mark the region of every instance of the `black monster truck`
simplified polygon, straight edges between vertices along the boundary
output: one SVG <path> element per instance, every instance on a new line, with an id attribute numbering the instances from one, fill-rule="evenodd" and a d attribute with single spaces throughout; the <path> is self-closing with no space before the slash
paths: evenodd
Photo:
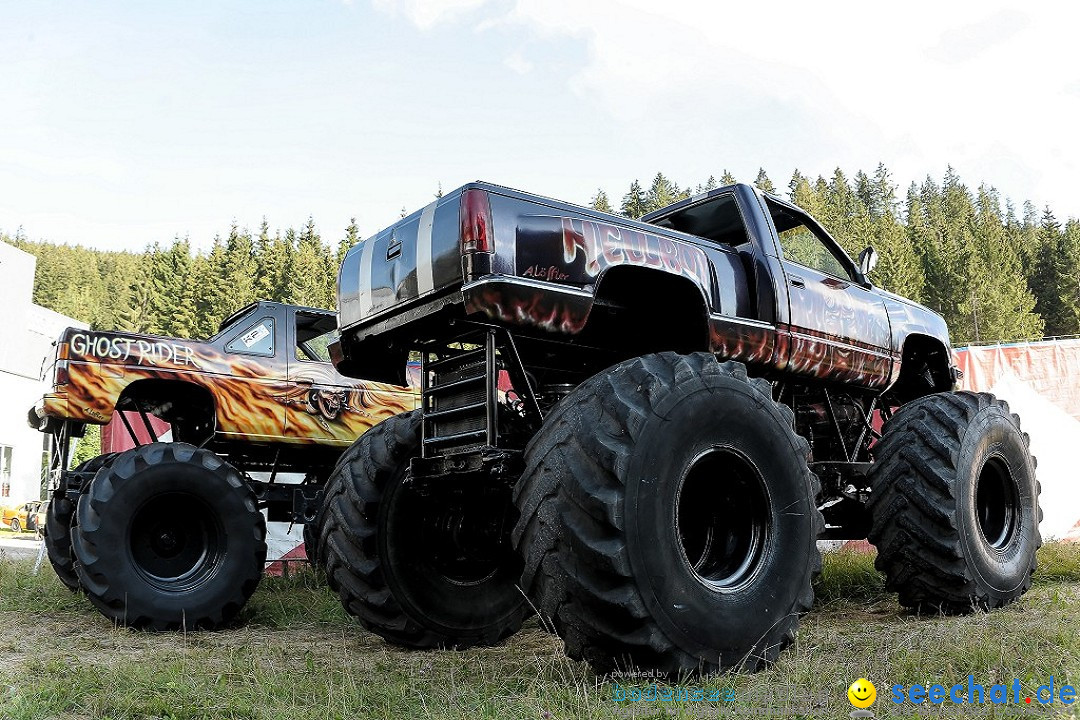
<path id="1" fill-rule="evenodd" d="M 340 341 L 330 350 L 341 373 L 398 383 L 409 352 L 422 356 L 422 407 L 373 427 L 348 450 L 327 484 L 319 548 L 347 609 L 383 638 L 409 646 L 464 646 L 494 642 L 514 632 L 533 607 L 563 637 L 568 654 L 604 670 L 629 665 L 677 674 L 767 663 L 792 641 L 799 616 L 811 608 L 819 538 L 869 538 L 878 548 L 877 564 L 905 606 L 948 612 L 997 607 L 1018 598 L 1029 587 L 1041 536 L 1035 464 L 1016 415 L 991 395 L 952 391 L 956 380 L 944 321 L 928 309 L 874 287 L 867 277 L 877 258 L 869 247 L 855 264 L 817 222 L 794 205 L 741 183 L 710 191 L 633 221 L 492 185 L 475 182 L 445 196 L 350 250 L 339 277 Z M 876 411 L 887 419 L 880 437 L 872 422 Z"/>

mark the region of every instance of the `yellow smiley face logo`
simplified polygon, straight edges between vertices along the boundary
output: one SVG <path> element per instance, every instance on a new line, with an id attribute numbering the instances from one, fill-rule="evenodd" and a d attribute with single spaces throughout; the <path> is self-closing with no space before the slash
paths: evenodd
<path id="1" fill-rule="evenodd" d="M 872 683 L 864 678 L 859 678 L 848 687 L 848 699 L 854 707 L 861 709 L 867 708 L 874 703 L 876 696 L 876 689 Z"/>

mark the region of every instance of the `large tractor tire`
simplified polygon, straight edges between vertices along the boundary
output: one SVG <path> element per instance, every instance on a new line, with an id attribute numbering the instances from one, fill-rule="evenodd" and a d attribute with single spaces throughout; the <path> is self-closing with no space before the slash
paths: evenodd
<path id="1" fill-rule="evenodd" d="M 49 561 L 61 582 L 73 592 L 80 589 L 78 576 L 75 570 L 72 552 L 70 533 L 74 520 L 76 505 L 66 495 L 67 487 L 61 487 L 54 492 L 47 506 L 45 527 L 43 533 L 46 550 Z M 94 473 L 111 463 L 117 453 L 107 453 L 91 459 L 73 468 L 72 472 L 87 473 Z"/>
<path id="2" fill-rule="evenodd" d="M 305 545 L 305 550 L 309 563 L 314 569 L 323 571 L 328 585 L 333 592 L 338 593 L 340 588 L 332 572 L 328 569 L 327 560 L 327 546 L 324 541 L 324 535 L 328 510 L 328 506 L 332 499 L 343 492 L 341 488 L 341 474 L 336 466 L 334 471 L 324 484 L 323 497 L 313 522 L 305 525 L 303 534 Z"/>
<path id="3" fill-rule="evenodd" d="M 319 544 L 326 516 L 327 498 L 334 493 L 331 484 L 340 482 L 337 470 L 341 463 L 340 457 L 332 471 L 326 476 L 321 476 L 324 481 L 321 501 L 312 522 L 304 524 L 303 535 L 305 547 L 305 554 L 310 565 L 314 569 L 325 569 L 325 548 Z M 337 588 L 331 577 L 330 581 L 331 587 L 336 593 Z"/>
<path id="4" fill-rule="evenodd" d="M 620 667 L 657 670 L 675 676 L 737 666 L 754 669 L 773 660 L 792 641 L 800 615 L 810 609 L 814 597 L 811 583 L 822 565 L 815 541 L 824 524 L 815 501 L 820 486 L 806 464 L 810 446 L 794 432 L 792 411 L 772 400 L 769 383 L 748 378 L 743 364 L 718 363 L 712 355 L 661 353 L 626 361 L 586 381 L 561 402 L 526 449 L 526 469 L 514 495 L 521 515 L 512 537 L 525 562 L 521 585 L 560 635 L 571 658 L 588 660 L 601 673 Z"/>
<path id="5" fill-rule="evenodd" d="M 210 451 L 182 443 L 153 443 L 119 454 L 110 465 L 99 471 L 79 502 L 72 540 L 78 578 L 89 599 L 106 617 L 126 626 L 153 630 L 214 629 L 234 620 L 261 580 L 267 550 L 265 524 L 256 499 L 237 470 Z"/>
<path id="6" fill-rule="evenodd" d="M 955 392 L 925 396 L 906 405 L 883 427 L 883 436 L 873 449 L 875 460 L 869 477 L 872 491 L 870 542 L 877 546 L 876 567 L 886 576 L 887 588 L 898 592 L 900 604 L 918 611 L 957 613 L 1000 607 L 1017 599 L 1030 587 L 1041 539 L 1038 526 L 1042 516 L 1038 501 L 1040 487 L 1035 476 L 1036 462 L 1028 450 L 1028 436 L 1021 431 L 1019 419 L 1004 402 L 987 393 Z"/>
<path id="7" fill-rule="evenodd" d="M 529 608 L 517 585 L 521 567 L 502 532 L 510 501 L 464 492 L 460 499 L 418 493 L 411 487 L 410 459 L 420 455 L 420 414 L 412 412 L 389 418 L 366 432 L 348 449 L 328 485 L 323 524 L 319 545 L 325 568 L 346 610 L 370 630 L 392 643 L 414 648 L 447 647 L 459 648 L 493 644 L 519 630 Z"/>

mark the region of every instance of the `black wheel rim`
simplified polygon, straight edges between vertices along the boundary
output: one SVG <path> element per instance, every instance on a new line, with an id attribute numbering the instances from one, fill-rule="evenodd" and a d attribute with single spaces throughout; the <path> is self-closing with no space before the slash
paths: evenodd
<path id="1" fill-rule="evenodd" d="M 976 481 L 975 504 L 976 515 L 983 538 L 992 549 L 1001 550 L 1008 546 L 1016 535 L 1019 522 L 1020 504 L 1019 490 L 1008 465 L 1003 457 L 994 454 L 985 462 Z"/>
<path id="2" fill-rule="evenodd" d="M 701 454 L 690 464 L 681 481 L 677 497 L 675 524 L 682 554 L 690 570 L 700 582 L 717 591 L 735 591 L 750 583 L 761 565 L 769 535 L 771 510 L 767 489 L 759 471 L 747 457 L 731 448 L 715 448 Z"/>
<path id="3" fill-rule="evenodd" d="M 129 549 L 135 568 L 146 581 L 159 589 L 171 592 L 181 592 L 197 588 L 215 574 L 225 555 L 225 535 L 219 522 L 206 502 L 192 495 L 183 493 L 167 493 L 153 498 L 142 505 L 132 518 L 129 533 Z"/>
<path id="4" fill-rule="evenodd" d="M 433 517 L 429 517 L 430 529 L 429 539 L 434 541 L 430 559 L 432 568 L 448 582 L 459 585 L 473 585 L 481 583 L 495 575 L 501 564 L 499 555 L 500 541 L 498 527 L 492 527 L 491 521 L 461 508 L 448 508 Z"/>
<path id="5" fill-rule="evenodd" d="M 399 529 L 409 533 L 409 538 L 400 537 L 410 562 L 425 566 L 427 570 L 450 584 L 462 586 L 478 585 L 492 578 L 505 563 L 507 544 L 504 540 L 502 517 L 505 509 L 497 502 L 486 496 L 450 499 L 443 497 L 421 497 L 407 486 L 398 490 L 404 493 L 401 516 L 411 518 L 410 523 L 415 523 L 411 530 Z"/>

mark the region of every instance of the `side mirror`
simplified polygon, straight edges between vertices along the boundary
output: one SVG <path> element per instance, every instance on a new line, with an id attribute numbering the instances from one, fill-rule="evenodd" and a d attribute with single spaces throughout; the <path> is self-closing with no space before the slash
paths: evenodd
<path id="1" fill-rule="evenodd" d="M 873 247 L 868 246 L 859 254 L 859 268 L 864 278 L 868 276 L 877 265 L 879 258 L 878 254 Z"/>

